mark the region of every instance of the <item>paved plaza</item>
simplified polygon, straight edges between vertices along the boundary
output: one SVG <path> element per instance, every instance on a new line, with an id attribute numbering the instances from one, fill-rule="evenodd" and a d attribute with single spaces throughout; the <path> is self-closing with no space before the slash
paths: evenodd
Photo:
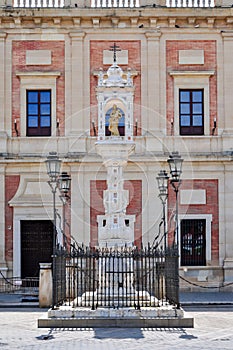
<path id="1" fill-rule="evenodd" d="M 112 328 L 104 329 L 99 328 L 93 329 L 37 329 L 37 320 L 47 311 L 36 308 L 0 308 L 0 349 L 7 350 L 19 349 L 42 350 L 58 349 L 72 350 L 76 349 L 89 350 L 125 350 L 170 349 L 207 349 L 233 349 L 233 309 L 232 305 L 224 306 L 215 305 L 217 306 L 187 307 L 187 312 L 195 318 L 195 327 L 192 329 L 121 329 Z"/>

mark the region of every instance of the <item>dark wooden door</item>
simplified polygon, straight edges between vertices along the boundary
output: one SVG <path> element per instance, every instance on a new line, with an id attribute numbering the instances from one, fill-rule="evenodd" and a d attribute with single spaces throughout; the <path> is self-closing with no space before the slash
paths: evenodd
<path id="1" fill-rule="evenodd" d="M 34 221 L 30 220 L 31 221 L 21 221 L 21 278 L 32 277 L 39 277 L 39 263 L 45 262 L 46 263 L 52 262 L 52 246 L 53 228 L 53 224 L 51 221 L 43 220 Z"/>

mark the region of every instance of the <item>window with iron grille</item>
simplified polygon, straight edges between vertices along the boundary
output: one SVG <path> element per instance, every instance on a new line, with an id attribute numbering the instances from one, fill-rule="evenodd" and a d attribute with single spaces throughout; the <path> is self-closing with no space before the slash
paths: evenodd
<path id="1" fill-rule="evenodd" d="M 27 90 L 27 136 L 51 136 L 51 90 Z"/>
<path id="2" fill-rule="evenodd" d="M 181 266 L 206 266 L 206 219 L 186 219 L 181 221 Z"/>
<path id="3" fill-rule="evenodd" d="M 180 89 L 179 92 L 179 115 L 180 131 L 180 135 L 204 135 L 204 108 L 203 97 L 204 93 L 203 89 L 194 90 Z"/>

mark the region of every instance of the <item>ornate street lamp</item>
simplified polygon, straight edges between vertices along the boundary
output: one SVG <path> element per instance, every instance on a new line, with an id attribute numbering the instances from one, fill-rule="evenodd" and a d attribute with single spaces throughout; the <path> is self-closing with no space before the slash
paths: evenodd
<path id="1" fill-rule="evenodd" d="M 61 160 L 58 157 L 56 152 L 50 152 L 48 156 L 46 161 L 45 161 L 47 169 L 47 172 L 49 176 L 51 184 L 52 183 L 56 183 L 59 175 L 60 173 L 61 164 Z"/>
<path id="2" fill-rule="evenodd" d="M 179 242 L 178 223 L 178 196 L 179 188 L 181 184 L 181 180 L 180 177 L 182 173 L 182 166 L 183 160 L 178 152 L 173 152 L 169 155 L 169 159 L 167 161 L 169 165 L 171 178 L 170 177 L 170 182 L 175 192 L 176 200 L 176 204 L 175 223 L 176 223 L 174 235 L 174 239 L 173 244 L 175 243 L 175 238 L 176 236 L 177 249 L 179 249 Z"/>
<path id="3" fill-rule="evenodd" d="M 169 159 L 167 161 L 169 165 L 171 177 L 171 181 L 174 182 L 180 183 L 180 178 L 182 171 L 182 166 L 183 160 L 178 152 L 173 152 L 169 155 Z"/>
<path id="4" fill-rule="evenodd" d="M 63 205 L 63 231 L 63 241 L 65 248 L 66 246 L 67 241 L 66 236 L 66 225 L 65 210 L 65 206 L 70 197 L 69 196 L 68 194 L 70 190 L 71 183 L 71 179 L 70 175 L 66 172 L 62 172 L 59 177 L 58 180 L 58 186 L 61 194 L 60 197 L 61 200 Z"/>
<path id="5" fill-rule="evenodd" d="M 164 249 L 166 250 L 167 243 L 166 240 L 167 240 L 166 236 L 166 218 L 165 211 L 166 203 L 168 195 L 168 180 L 169 178 L 166 171 L 165 170 L 161 170 L 158 175 L 156 179 L 157 179 L 159 192 L 159 197 L 161 200 L 163 208 L 163 216 L 162 221 L 163 219 L 164 237 Z"/>
<path id="6" fill-rule="evenodd" d="M 71 179 L 70 174 L 69 176 L 67 172 L 63 172 L 59 175 L 58 182 L 59 189 L 61 193 L 64 197 L 68 196 L 68 192 L 70 191 Z"/>

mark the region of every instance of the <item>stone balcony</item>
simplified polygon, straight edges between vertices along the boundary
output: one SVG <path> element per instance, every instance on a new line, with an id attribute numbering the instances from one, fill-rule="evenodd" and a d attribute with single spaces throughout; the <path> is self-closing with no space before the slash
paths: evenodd
<path id="1" fill-rule="evenodd" d="M 83 0 L 78 2 L 74 0 L 8 0 L 6 1 L 0 0 L 0 5 L 8 7 L 19 8 L 53 8 L 53 9 L 77 7 L 80 8 L 125 8 L 156 7 L 179 8 L 203 8 L 224 7 L 231 6 L 228 0 L 220 1 L 222 0 L 154 0 L 156 1 L 150 0 Z"/>

